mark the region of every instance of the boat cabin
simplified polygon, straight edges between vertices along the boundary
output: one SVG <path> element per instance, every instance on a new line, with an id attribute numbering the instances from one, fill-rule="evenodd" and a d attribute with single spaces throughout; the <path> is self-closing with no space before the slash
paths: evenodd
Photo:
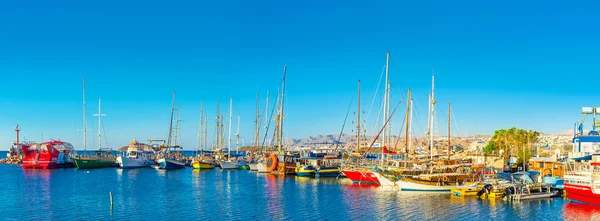
<path id="1" fill-rule="evenodd" d="M 542 158 L 534 157 L 529 160 L 529 169 L 531 170 L 538 171 L 542 176 L 563 177 L 565 173 L 565 164 L 553 158 Z"/>

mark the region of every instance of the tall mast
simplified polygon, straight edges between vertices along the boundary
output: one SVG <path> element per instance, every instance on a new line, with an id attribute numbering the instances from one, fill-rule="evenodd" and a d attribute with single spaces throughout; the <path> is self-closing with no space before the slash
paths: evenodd
<path id="1" fill-rule="evenodd" d="M 208 129 L 207 131 L 208 125 L 207 127 L 208 123 L 208 115 L 204 116 L 204 144 L 202 150 L 203 150 L 208 147 L 208 140 L 207 142 L 208 138 L 207 133 Z"/>
<path id="2" fill-rule="evenodd" d="M 236 155 L 237 155 L 239 147 L 240 130 L 240 116 L 238 115 L 237 129 L 236 138 Z"/>
<path id="3" fill-rule="evenodd" d="M 409 129 L 409 136 L 408 147 L 409 151 L 412 150 L 412 143 L 413 129 L 412 125 L 413 117 L 413 106 L 414 104 L 412 99 L 409 99 L 410 105 L 410 113 L 408 122 L 409 124 L 408 131 Z"/>
<path id="4" fill-rule="evenodd" d="M 174 105 L 176 93 L 174 90 L 173 94 L 172 103 L 172 108 L 170 120 L 169 133 L 169 135 L 167 143 L 167 155 L 170 155 L 170 150 L 172 134 L 172 126 L 174 115 Z"/>
<path id="5" fill-rule="evenodd" d="M 255 130 L 254 147 L 258 146 L 260 141 L 260 128 L 261 130 L 260 121 L 260 117 L 259 98 L 259 93 L 257 90 L 256 97 L 256 109 Z"/>
<path id="6" fill-rule="evenodd" d="M 94 114 L 94 116 L 98 116 L 98 148 L 101 149 L 102 147 L 101 142 L 102 144 L 101 137 L 101 118 L 102 116 L 106 116 L 106 114 L 102 114 L 101 111 L 101 100 L 99 97 L 98 102 L 98 114 Z"/>
<path id="7" fill-rule="evenodd" d="M 390 54 L 388 51 L 386 54 L 385 79 L 385 85 L 383 107 L 383 113 L 384 111 L 383 118 L 383 122 L 387 121 L 388 110 L 387 106 L 389 105 L 388 103 L 389 83 L 388 85 L 389 79 L 389 62 Z M 383 142 L 382 143 L 382 147 L 387 145 L 387 137 L 388 133 L 387 126 L 384 126 L 383 136 L 382 138 Z M 382 149 L 382 161 L 383 159 L 383 147 Z"/>
<path id="8" fill-rule="evenodd" d="M 284 100 L 285 87 L 286 73 L 287 65 L 284 65 L 283 77 L 282 84 L 281 97 L 280 102 L 279 119 L 279 123 L 278 132 L 279 130 L 278 137 L 278 150 L 281 151 L 281 148 L 283 144 L 282 138 L 283 140 L 283 118 L 284 108 L 284 104 L 285 98 Z"/>
<path id="9" fill-rule="evenodd" d="M 360 151 L 360 146 L 361 142 L 360 138 L 361 126 L 361 120 L 360 116 L 361 112 L 360 99 L 361 98 L 360 93 L 360 80 L 358 80 L 358 100 L 357 125 L 357 145 L 356 152 L 359 153 Z"/>
<path id="10" fill-rule="evenodd" d="M 450 111 L 450 103 L 448 103 L 448 159 L 450 159 L 451 153 L 451 128 L 450 128 L 451 126 L 450 121 L 451 123 L 450 113 L 451 109 Z"/>
<path id="11" fill-rule="evenodd" d="M 435 102 L 434 85 L 434 75 L 432 75 L 432 84 L 431 99 L 430 104 L 431 102 L 431 120 L 430 133 L 429 136 L 430 134 L 431 151 L 430 149 L 431 160 L 433 160 L 434 141 L 433 140 L 434 123 L 435 111 L 435 106 L 436 100 Z"/>
<path id="12" fill-rule="evenodd" d="M 203 103 L 201 103 L 200 108 L 200 120 L 198 132 L 198 140 L 196 150 L 196 157 L 198 154 L 198 152 L 201 148 L 203 140 L 202 133 L 204 127 L 203 124 L 204 123 L 203 120 Z"/>
<path id="13" fill-rule="evenodd" d="M 218 100 L 217 105 L 217 113 L 215 119 L 216 123 L 215 130 L 215 146 L 217 150 L 218 148 L 220 152 L 220 138 L 221 140 L 220 133 L 220 100 Z"/>
<path id="14" fill-rule="evenodd" d="M 230 97 L 229 114 L 228 134 L 228 158 L 230 158 L 231 150 L 231 136 L 232 118 L 232 98 Z"/>
<path id="15" fill-rule="evenodd" d="M 85 76 L 83 79 L 82 89 L 83 87 L 83 122 L 84 144 L 83 143 L 84 149 L 84 155 L 86 155 L 87 141 L 86 116 L 86 105 L 85 86 Z M 44 142 L 42 139 L 40 142 Z M 20 144 L 17 144 L 17 148 L 18 146 Z M 18 150 L 17 151 L 18 153 Z"/>
<path id="16" fill-rule="evenodd" d="M 405 161 L 405 168 L 407 165 L 408 155 L 410 150 L 409 149 L 409 143 L 410 139 L 409 134 L 410 121 L 409 117 L 410 113 L 411 97 L 411 93 L 410 89 L 408 89 L 407 98 L 406 116 L 405 120 L 406 124 L 405 137 L 406 138 L 405 145 L 405 157 L 404 155 Z"/>
<path id="17" fill-rule="evenodd" d="M 178 133 L 179 135 L 179 130 L 180 114 L 180 103 L 178 103 L 178 109 L 177 107 L 178 112 L 176 120 L 175 133 L 174 138 L 175 136 L 174 142 L 174 146 L 177 146 L 177 141 L 179 138 Z"/>

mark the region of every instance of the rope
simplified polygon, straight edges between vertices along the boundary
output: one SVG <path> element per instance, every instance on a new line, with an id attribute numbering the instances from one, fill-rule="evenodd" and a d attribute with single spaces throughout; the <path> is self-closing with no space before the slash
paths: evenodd
<path id="1" fill-rule="evenodd" d="M 344 122 L 339 135 L 336 143 L 335 150 L 337 150 L 338 146 L 339 143 L 344 129 L 345 125 L 347 121 L 348 116 L 352 105 L 353 101 L 354 98 L 352 96 L 351 102 L 350 102 L 348 110 L 345 117 Z"/>

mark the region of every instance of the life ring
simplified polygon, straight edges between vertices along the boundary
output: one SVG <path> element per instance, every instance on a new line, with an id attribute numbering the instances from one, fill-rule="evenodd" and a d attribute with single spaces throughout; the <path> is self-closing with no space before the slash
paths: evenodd
<path id="1" fill-rule="evenodd" d="M 448 177 L 447 176 L 443 176 L 442 179 L 443 182 L 447 182 L 448 181 Z"/>
<path id="2" fill-rule="evenodd" d="M 278 157 L 273 154 L 269 156 L 266 161 L 266 169 L 268 172 L 272 172 L 272 171 L 276 170 L 276 169 L 278 165 Z"/>

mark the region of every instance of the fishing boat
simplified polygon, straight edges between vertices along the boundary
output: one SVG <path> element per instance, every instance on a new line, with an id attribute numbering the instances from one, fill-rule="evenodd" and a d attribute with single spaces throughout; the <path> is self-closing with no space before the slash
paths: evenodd
<path id="1" fill-rule="evenodd" d="M 250 171 L 257 171 L 258 169 L 257 168 L 257 164 L 255 163 L 252 163 L 248 164 Z"/>
<path id="2" fill-rule="evenodd" d="M 48 142 L 25 145 L 21 146 L 24 155 L 22 167 L 25 169 L 49 169 L 67 167 L 71 167 L 75 166 L 72 161 L 71 154 L 74 150 L 72 144 L 58 140 L 52 140 Z"/>
<path id="3" fill-rule="evenodd" d="M 156 153 L 152 147 L 148 144 L 140 143 L 135 139 L 129 143 L 129 145 L 118 149 L 124 151 L 121 156 L 117 156 L 116 160 L 120 168 L 137 168 L 148 167 L 154 164 L 155 162 L 154 158 Z"/>

